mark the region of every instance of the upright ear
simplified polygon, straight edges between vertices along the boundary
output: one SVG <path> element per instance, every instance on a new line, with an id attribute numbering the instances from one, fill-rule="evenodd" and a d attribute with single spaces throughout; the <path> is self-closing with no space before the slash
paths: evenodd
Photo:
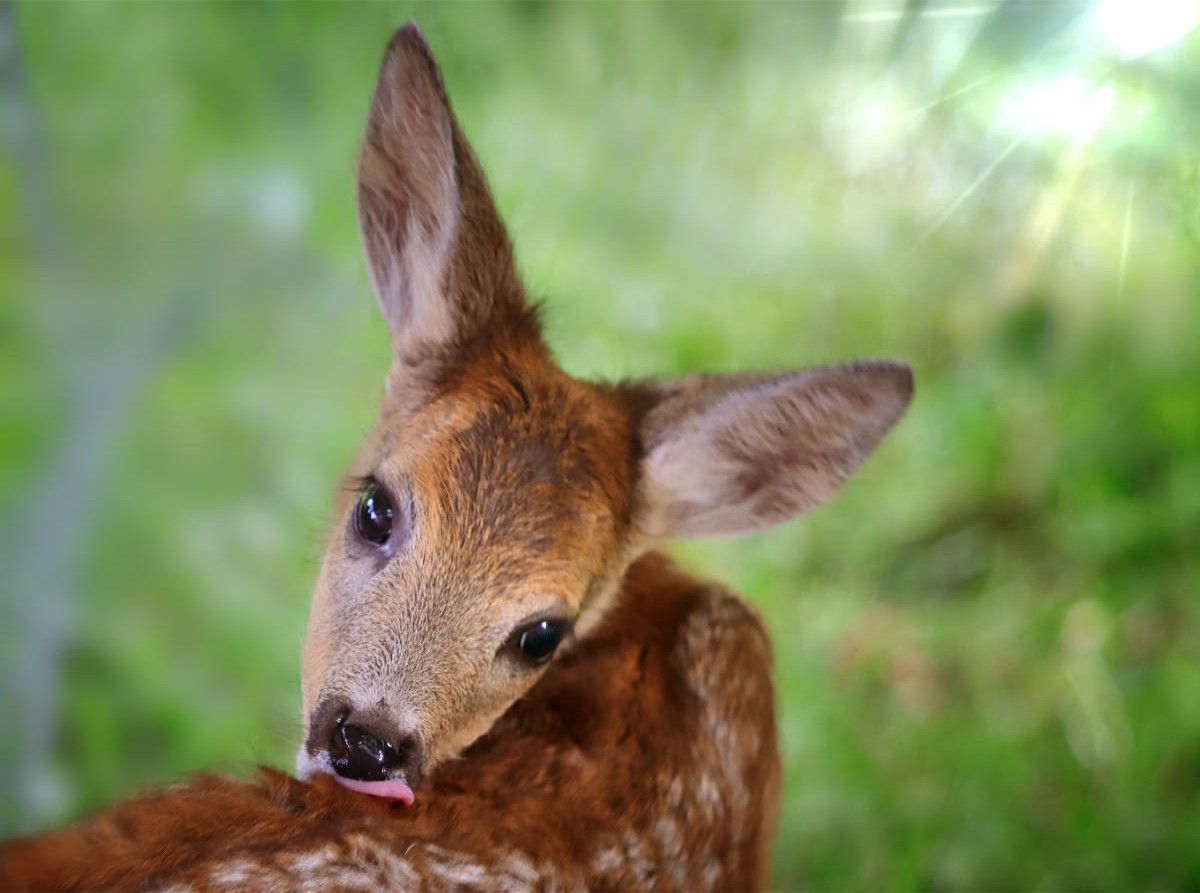
<path id="1" fill-rule="evenodd" d="M 638 508 L 638 527 L 649 537 L 713 537 L 745 534 L 777 525 L 830 499 L 866 458 L 907 407 L 914 387 L 910 368 L 892 361 L 864 361 L 776 374 L 698 375 L 655 387 L 657 401 L 644 417 L 641 429 L 644 450 Z"/>
<path id="2" fill-rule="evenodd" d="M 370 276 L 397 358 L 412 363 L 434 349 L 472 338 L 501 305 L 520 306 L 523 300 L 510 245 L 479 166 L 458 127 L 446 97 L 439 68 L 419 29 L 411 22 L 395 33 L 384 54 L 363 137 L 358 170 L 358 205 L 360 230 Z"/>

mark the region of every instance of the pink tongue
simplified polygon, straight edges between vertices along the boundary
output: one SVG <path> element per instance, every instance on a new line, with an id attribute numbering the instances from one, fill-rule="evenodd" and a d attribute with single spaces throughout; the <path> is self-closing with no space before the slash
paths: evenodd
<path id="1" fill-rule="evenodd" d="M 414 802 L 414 793 L 406 784 L 395 781 L 363 781 L 345 778 L 335 774 L 334 776 L 337 782 L 350 789 L 358 792 L 382 798 L 401 801 L 407 806 Z"/>

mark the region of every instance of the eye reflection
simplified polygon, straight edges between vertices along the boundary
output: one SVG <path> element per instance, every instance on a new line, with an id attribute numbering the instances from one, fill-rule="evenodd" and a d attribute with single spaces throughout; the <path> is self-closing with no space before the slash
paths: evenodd
<path id="1" fill-rule="evenodd" d="M 356 531 L 362 539 L 381 545 L 387 542 L 392 532 L 394 510 L 391 500 L 381 486 L 375 482 L 371 482 L 364 489 L 355 510 L 354 523 Z"/>
<path id="2" fill-rule="evenodd" d="M 567 621 L 554 618 L 547 618 L 535 622 L 521 631 L 517 638 L 517 649 L 524 658 L 535 665 L 544 663 L 552 657 L 569 629 Z"/>

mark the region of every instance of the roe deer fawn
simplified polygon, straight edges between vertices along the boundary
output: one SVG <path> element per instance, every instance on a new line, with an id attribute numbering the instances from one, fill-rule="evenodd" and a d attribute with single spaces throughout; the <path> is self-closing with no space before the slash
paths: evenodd
<path id="1" fill-rule="evenodd" d="M 831 497 L 901 415 L 912 394 L 911 372 L 897 362 L 869 361 L 797 371 L 694 376 L 676 381 L 601 385 L 571 378 L 554 365 L 518 277 L 510 245 L 479 167 L 450 110 L 435 60 L 412 24 L 397 32 L 386 51 L 368 116 L 358 170 L 359 220 L 370 276 L 395 352 L 377 422 L 353 464 L 354 495 L 343 496 L 314 596 L 303 662 L 304 741 L 297 759 L 300 781 L 267 769 L 250 782 L 209 775 L 125 801 L 72 828 L 0 846 L 0 881 L 5 887 L 258 889 L 401 888 L 753 888 L 763 885 L 780 783 L 768 641 L 754 611 L 722 587 L 690 579 L 649 548 L 661 537 L 738 535 L 779 524 Z"/>

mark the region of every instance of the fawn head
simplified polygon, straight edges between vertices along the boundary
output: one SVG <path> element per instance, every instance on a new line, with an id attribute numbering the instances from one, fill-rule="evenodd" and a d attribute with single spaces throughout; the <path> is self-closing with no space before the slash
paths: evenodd
<path id="1" fill-rule="evenodd" d="M 485 179 L 451 112 L 435 60 L 415 25 L 399 30 L 386 49 L 365 128 L 358 169 L 359 224 L 372 284 L 395 352 L 376 424 L 354 461 L 313 598 L 302 672 L 306 740 L 297 759 L 301 776 L 325 770 L 357 790 L 411 802 L 413 790 L 436 764 L 460 753 L 535 683 L 560 654 L 598 622 L 632 560 L 662 536 L 735 536 L 779 524 L 831 497 L 901 415 L 912 394 L 911 372 L 900 364 L 880 360 L 787 372 L 692 376 L 681 380 L 603 385 L 576 380 L 559 369 L 544 345 Z"/>

